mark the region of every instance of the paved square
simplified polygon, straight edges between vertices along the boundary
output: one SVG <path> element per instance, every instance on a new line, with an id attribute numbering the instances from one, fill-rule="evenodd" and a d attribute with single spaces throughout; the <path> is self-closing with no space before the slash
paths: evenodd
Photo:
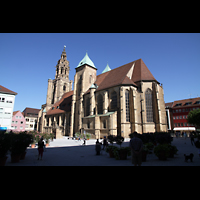
<path id="1" fill-rule="evenodd" d="M 110 158 L 108 153 L 103 150 L 100 156 L 96 156 L 95 148 L 95 144 L 96 140 L 92 140 L 86 141 L 86 146 L 82 146 L 83 141 L 79 141 L 70 139 L 68 140 L 66 136 L 62 139 L 58 139 L 50 142 L 50 146 L 45 149 L 43 156 L 43 160 L 37 160 L 38 152 L 37 148 L 32 149 L 28 147 L 26 156 L 24 160 L 22 160 L 18 163 L 11 163 L 11 159 L 9 154 L 5 166 L 133 166 L 131 163 L 131 156 L 128 156 L 128 160 L 117 160 L 114 158 Z M 172 145 L 176 145 L 179 151 L 177 153 L 174 158 L 170 158 L 166 161 L 161 161 L 153 154 L 147 154 L 147 161 L 142 163 L 142 166 L 200 166 L 200 159 L 198 153 L 198 149 L 194 146 L 192 146 L 189 138 L 186 139 L 182 138 L 174 138 L 172 144 Z M 184 154 L 190 154 L 190 152 L 194 154 L 193 162 L 187 161 L 189 162 L 184 162 Z M 126 139 L 122 146 L 128 146 L 130 139 Z"/>

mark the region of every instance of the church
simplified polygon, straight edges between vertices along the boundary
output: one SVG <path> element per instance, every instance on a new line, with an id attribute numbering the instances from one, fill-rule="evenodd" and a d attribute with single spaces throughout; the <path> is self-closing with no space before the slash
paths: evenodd
<path id="1" fill-rule="evenodd" d="M 65 47 L 56 66 L 55 80 L 48 79 L 48 85 L 46 103 L 42 105 L 38 115 L 38 131 L 43 132 L 53 132 L 56 138 L 61 138 L 65 136 L 73 137 L 75 133 L 84 131 L 91 134 L 93 138 L 97 139 L 110 135 L 120 135 L 128 138 L 130 133 L 136 131 L 140 133 L 167 131 L 167 126 L 163 86 L 154 77 L 141 58 L 121 66 L 111 69 L 108 64 L 101 73 L 97 76 L 97 67 L 89 57 L 88 52 L 75 68 L 76 72 L 74 79 L 74 83 L 69 78 L 69 72 L 70 68 L 65 49 Z M 72 88 L 72 82 L 73 84 L 73 91 Z"/>

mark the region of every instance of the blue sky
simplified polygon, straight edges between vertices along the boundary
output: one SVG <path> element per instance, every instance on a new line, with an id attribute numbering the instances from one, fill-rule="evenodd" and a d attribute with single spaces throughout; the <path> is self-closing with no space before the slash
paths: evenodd
<path id="1" fill-rule="evenodd" d="M 135 60 L 141 58 L 158 81 L 163 84 L 164 90 L 164 96 L 165 102 L 190 98 L 190 93 L 192 98 L 200 95 L 199 79 L 200 73 L 200 33 L 149 33 L 65 33 L 0 33 L 0 84 L 18 93 L 15 100 L 14 110 L 18 110 L 23 111 L 26 107 L 41 108 L 41 105 L 46 103 L 46 96 L 47 92 L 48 78 L 54 79 L 55 75 L 55 67 L 63 50 L 63 46 L 66 45 L 67 58 L 70 64 L 70 72 L 69 79 L 74 81 L 75 69 L 84 56 L 87 50 L 89 56 L 97 68 L 97 74 L 101 74 L 108 62 L 111 69 L 115 68 Z"/>

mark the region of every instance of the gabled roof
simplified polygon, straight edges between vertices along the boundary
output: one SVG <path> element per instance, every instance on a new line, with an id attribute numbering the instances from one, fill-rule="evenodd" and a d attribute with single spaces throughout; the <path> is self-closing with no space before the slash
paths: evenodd
<path id="1" fill-rule="evenodd" d="M 86 54 L 84 58 L 80 61 L 77 67 L 77 68 L 81 66 L 86 64 L 96 69 L 95 65 L 94 64 L 90 58 L 89 57 L 86 51 Z"/>
<path id="2" fill-rule="evenodd" d="M 50 115 L 59 114 L 71 111 L 71 106 L 73 91 L 68 92 L 64 93 L 60 100 L 55 103 L 47 112 L 46 115 Z"/>
<path id="3" fill-rule="evenodd" d="M 98 86 L 97 91 L 116 86 L 121 85 L 132 85 L 137 87 L 137 82 L 140 81 L 157 81 L 151 73 L 147 67 L 142 60 L 143 59 L 139 59 L 135 61 L 134 61 L 114 69 L 101 74 L 97 76 L 97 78 L 95 84 Z M 86 93 L 90 91 L 88 89 L 88 91 Z"/>
<path id="4" fill-rule="evenodd" d="M 9 88 L 3 87 L 1 84 L 0 86 L 0 93 L 4 93 L 9 94 L 17 95 L 17 93 L 8 89 Z"/>
<path id="5" fill-rule="evenodd" d="M 143 81 L 157 81 L 151 73 L 145 64 L 142 59 L 139 59 L 133 62 L 135 62 L 134 71 L 133 69 L 132 79 L 134 82 Z"/>
<path id="6" fill-rule="evenodd" d="M 174 101 L 172 107 L 175 108 L 179 108 L 179 106 L 175 106 L 178 104 L 180 104 L 180 108 L 181 107 L 187 106 L 187 107 L 195 105 L 199 106 L 198 105 L 200 104 L 195 103 L 199 101 L 200 101 L 200 97 L 196 97 L 198 98 L 183 99 L 183 100 Z"/>
<path id="7" fill-rule="evenodd" d="M 40 110 L 40 109 L 33 108 L 27 107 L 22 111 L 24 112 L 24 116 L 28 116 L 32 115 L 32 114 L 36 116 Z"/>

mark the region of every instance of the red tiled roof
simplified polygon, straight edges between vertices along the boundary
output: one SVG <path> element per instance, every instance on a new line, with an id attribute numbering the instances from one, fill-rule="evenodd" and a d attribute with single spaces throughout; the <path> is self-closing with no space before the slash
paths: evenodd
<path id="1" fill-rule="evenodd" d="M 135 61 L 134 61 L 114 69 L 105 73 L 98 75 L 95 84 L 98 86 L 97 91 L 112 87 L 120 85 L 132 85 L 137 86 L 136 82 L 141 81 L 157 81 L 151 73 L 145 64 L 142 60 L 143 59 L 139 59 Z M 134 67 L 131 79 L 128 76 L 127 78 L 127 74 L 133 65 L 134 63 Z M 90 91 L 88 90 L 86 93 L 87 93 Z"/>
<path id="2" fill-rule="evenodd" d="M 196 105 L 194 104 L 198 101 L 200 101 L 200 97 L 198 97 L 196 98 L 186 99 L 174 101 L 172 107 L 178 107 L 176 108 L 180 107 L 175 105 L 177 104 L 181 104 L 181 106 L 187 106 Z M 187 103 L 190 102 L 192 103 L 189 105 L 184 105 Z"/>
<path id="3" fill-rule="evenodd" d="M 6 88 L 1 85 L 0 86 L 0 93 L 12 94 L 17 95 L 17 93 L 8 89 L 9 88 Z"/>
<path id="4" fill-rule="evenodd" d="M 27 116 L 27 114 L 33 113 L 31 114 L 35 113 L 33 114 L 39 114 L 37 113 L 41 110 L 39 109 L 26 107 L 23 111 L 24 112 L 24 116 Z"/>
<path id="5" fill-rule="evenodd" d="M 157 81 L 151 73 L 145 64 L 142 59 L 139 59 L 135 61 L 134 71 L 133 72 L 132 76 L 132 80 L 135 82 L 143 80 L 153 81 L 151 80 Z"/>
<path id="6" fill-rule="evenodd" d="M 18 111 L 14 111 L 12 116 L 16 115 L 19 111 L 18 109 Z"/>
<path id="7" fill-rule="evenodd" d="M 47 112 L 46 115 L 50 115 L 63 113 L 71 111 L 71 106 L 73 91 L 69 91 L 71 92 L 67 92 L 64 94 L 63 95 L 60 100 L 55 103 Z"/>

